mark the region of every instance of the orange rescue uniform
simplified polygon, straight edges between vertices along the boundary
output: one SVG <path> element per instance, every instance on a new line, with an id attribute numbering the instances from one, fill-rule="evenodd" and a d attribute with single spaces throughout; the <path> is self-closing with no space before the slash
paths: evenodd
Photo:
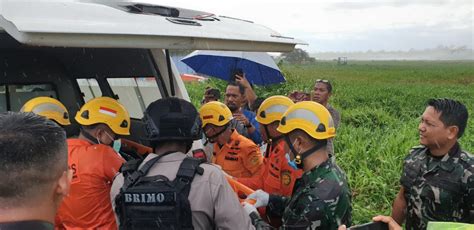
<path id="1" fill-rule="evenodd" d="M 241 177 L 248 177 L 259 176 L 260 172 L 262 168 L 263 161 L 263 157 L 257 145 L 251 140 L 239 134 L 237 131 L 233 130 L 229 141 L 221 147 L 216 143 L 214 145 L 214 150 L 212 158 L 212 163 L 220 165 L 222 169 L 228 174 L 234 177 L 240 178 Z"/>
<path id="2" fill-rule="evenodd" d="M 118 172 L 121 166 L 125 161 L 109 146 L 101 144 L 92 144 L 86 140 L 76 139 L 68 139 L 68 163 L 69 167 L 73 172 L 73 176 L 69 194 L 63 201 L 58 211 L 56 219 L 56 229 L 117 229 L 114 213 L 110 201 L 110 193 L 111 187 L 114 177 Z"/>
<path id="3" fill-rule="evenodd" d="M 302 177 L 302 170 L 296 170 L 289 166 L 286 158 L 285 157 L 286 152 L 285 147 L 285 143 L 282 139 L 274 146 L 268 145 L 269 151 L 269 155 L 264 160 L 264 168 L 260 177 L 246 178 L 238 178 L 237 181 L 255 190 L 261 189 L 270 194 L 278 195 L 283 196 L 291 196 L 296 179 Z"/>

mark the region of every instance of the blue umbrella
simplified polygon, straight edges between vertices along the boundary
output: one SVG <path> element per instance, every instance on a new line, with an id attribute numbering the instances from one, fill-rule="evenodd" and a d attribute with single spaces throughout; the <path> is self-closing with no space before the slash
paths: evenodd
<path id="1" fill-rule="evenodd" d="M 267 53 L 257 52 L 220 51 L 196 51 L 183 58 L 181 61 L 188 65 L 197 73 L 219 78 L 227 81 L 230 80 L 232 73 L 237 69 L 241 69 L 250 83 L 258 85 L 267 85 L 285 82 L 285 78 L 284 77 L 272 58 Z"/>

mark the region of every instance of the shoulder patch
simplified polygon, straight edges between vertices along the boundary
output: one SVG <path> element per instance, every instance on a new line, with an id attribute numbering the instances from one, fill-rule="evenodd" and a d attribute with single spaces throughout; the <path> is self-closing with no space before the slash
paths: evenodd
<path id="1" fill-rule="evenodd" d="M 256 165 L 260 163 L 260 158 L 258 156 L 254 156 L 250 158 L 250 161 L 252 165 Z"/>
<path id="2" fill-rule="evenodd" d="M 281 180 L 282 184 L 286 185 L 284 186 L 289 186 L 291 184 L 292 180 L 291 176 L 291 172 L 287 170 L 286 170 L 282 172 L 281 176 Z"/>

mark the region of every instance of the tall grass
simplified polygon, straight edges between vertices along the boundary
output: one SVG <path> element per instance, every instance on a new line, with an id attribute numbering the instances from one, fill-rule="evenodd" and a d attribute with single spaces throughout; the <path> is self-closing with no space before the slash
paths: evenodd
<path id="1" fill-rule="evenodd" d="M 285 95 L 293 90 L 302 90 L 310 93 L 316 78 L 327 79 L 333 83 L 334 91 L 331 104 L 341 112 L 342 119 L 335 142 L 336 161 L 347 174 L 353 194 L 353 219 L 355 224 L 367 222 L 376 214 L 390 214 L 392 202 L 399 189 L 399 180 L 401 173 L 402 161 L 412 146 L 418 145 L 418 128 L 419 118 L 425 108 L 426 101 L 431 98 L 449 97 L 463 102 L 467 106 L 471 116 L 465 134 L 460 140 L 462 147 L 469 151 L 474 152 L 474 62 L 422 62 L 387 61 L 369 62 L 354 62 L 343 66 L 330 62 L 319 62 L 315 64 L 302 66 L 290 65 L 280 66 L 286 77 L 288 83 L 267 87 L 256 88 L 257 95 L 264 97 L 281 94 Z M 212 80 L 206 83 L 186 84 L 193 102 L 197 107 L 205 88 L 209 85 L 224 90 L 225 82 Z"/>

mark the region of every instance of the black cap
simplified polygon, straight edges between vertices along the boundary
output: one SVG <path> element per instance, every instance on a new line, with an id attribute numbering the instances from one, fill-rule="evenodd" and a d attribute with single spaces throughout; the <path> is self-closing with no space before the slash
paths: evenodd
<path id="1" fill-rule="evenodd" d="M 170 140 L 197 140 L 202 137 L 201 128 L 201 121 L 198 113 L 195 107 L 189 102 L 180 98 L 170 97 L 168 98 L 160 99 L 150 104 L 144 114 L 143 120 L 146 126 L 147 140 L 155 141 Z"/>

